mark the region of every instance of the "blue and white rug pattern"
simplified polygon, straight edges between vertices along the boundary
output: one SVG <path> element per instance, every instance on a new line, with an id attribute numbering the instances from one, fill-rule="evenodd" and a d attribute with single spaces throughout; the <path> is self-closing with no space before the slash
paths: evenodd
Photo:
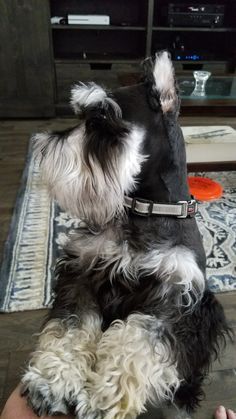
<path id="1" fill-rule="evenodd" d="M 9 312 L 27 310 L 45 307 L 49 306 L 51 299 L 52 277 L 53 275 L 52 270 L 54 255 L 53 237 L 54 229 L 54 215 L 55 207 L 54 203 L 50 201 L 46 187 L 41 183 L 38 164 L 30 159 L 23 175 L 22 184 L 18 195 L 7 241 L 6 242 L 1 269 L 0 284 L 0 311 Z"/>
<path id="2" fill-rule="evenodd" d="M 67 239 L 68 232 L 79 227 L 79 220 L 71 218 L 49 199 L 46 187 L 41 183 L 38 163 L 31 159 L 31 152 L 29 152 L 28 161 L 23 176 L 21 188 L 19 192 L 7 242 L 5 248 L 0 280 L 0 311 L 9 312 L 29 310 L 50 307 L 52 303 L 53 268 L 57 257 L 63 244 Z M 220 200 L 208 203 L 200 203 L 197 219 L 202 236 L 207 256 L 207 275 L 210 287 L 215 293 L 236 290 L 236 172 L 201 173 L 220 182 L 224 188 L 224 195 Z"/>
<path id="3" fill-rule="evenodd" d="M 196 217 L 200 231 L 202 235 L 207 258 L 207 277 L 209 286 L 213 292 L 222 292 L 236 289 L 236 172 L 211 172 L 200 174 L 215 180 L 219 181 L 224 188 L 224 194 L 220 200 L 209 202 L 201 202 L 199 205 L 199 211 Z"/>

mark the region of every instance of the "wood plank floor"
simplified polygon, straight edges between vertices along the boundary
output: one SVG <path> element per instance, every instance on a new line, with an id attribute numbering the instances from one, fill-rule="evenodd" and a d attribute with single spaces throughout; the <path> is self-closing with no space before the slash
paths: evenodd
<path id="1" fill-rule="evenodd" d="M 0 257 L 3 253 L 3 247 L 7 234 L 16 196 L 20 183 L 22 171 L 24 167 L 29 138 L 32 133 L 52 129 L 63 129 L 74 124 L 76 120 L 68 119 L 53 119 L 51 120 L 0 121 Z M 6 314 L 0 314 L 0 410 L 11 392 L 18 382 L 29 354 L 32 350 L 36 339 L 33 335 L 39 330 L 42 320 L 46 314 L 46 310 L 40 310 L 20 313 Z M 236 349 L 235 344 L 228 343 L 226 350 L 223 355 L 221 363 L 217 362 L 213 366 L 213 371 L 205 384 L 206 398 L 203 402 L 201 407 L 194 417 L 196 419 L 211 419 L 214 408 L 219 404 L 223 404 L 232 409 L 236 410 Z M 235 127 L 236 121 L 232 118 L 185 117 L 180 120 L 182 125 L 230 125 Z M 224 307 L 228 319 L 236 331 L 236 293 L 225 293 L 218 296 Z"/>

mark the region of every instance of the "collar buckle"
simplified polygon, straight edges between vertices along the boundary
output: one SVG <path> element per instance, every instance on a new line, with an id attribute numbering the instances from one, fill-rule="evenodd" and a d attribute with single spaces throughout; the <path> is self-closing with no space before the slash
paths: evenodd
<path id="1" fill-rule="evenodd" d="M 182 205 L 182 211 L 181 215 L 177 216 L 177 218 L 181 218 L 194 217 L 198 209 L 198 204 L 196 200 L 193 199 L 189 201 L 177 201 L 179 202 L 177 203 Z"/>

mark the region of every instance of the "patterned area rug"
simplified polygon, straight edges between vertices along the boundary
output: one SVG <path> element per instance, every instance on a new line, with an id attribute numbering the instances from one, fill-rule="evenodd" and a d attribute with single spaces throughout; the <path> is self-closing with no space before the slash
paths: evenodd
<path id="1" fill-rule="evenodd" d="M 52 303 L 53 267 L 61 247 L 67 236 L 68 231 L 79 227 L 79 221 L 71 218 L 50 200 L 47 191 L 40 179 L 38 163 L 31 158 L 31 149 L 29 153 L 22 181 L 22 185 L 19 192 L 8 238 L 6 243 L 0 279 L 0 312 L 11 312 L 50 307 Z M 220 182 L 224 188 L 224 194 L 221 199 L 208 203 L 200 203 L 197 218 L 207 256 L 207 275 L 210 288 L 215 292 L 224 292 L 236 289 L 236 172 L 211 172 L 200 174 Z"/>

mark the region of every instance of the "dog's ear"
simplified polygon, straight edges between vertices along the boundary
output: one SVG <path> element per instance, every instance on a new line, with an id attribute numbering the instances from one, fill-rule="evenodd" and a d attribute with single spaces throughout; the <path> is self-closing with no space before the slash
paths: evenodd
<path id="1" fill-rule="evenodd" d="M 174 201 L 179 199 L 179 183 L 181 178 L 182 190 L 182 196 L 188 196 L 188 186 L 186 181 L 187 175 L 185 145 L 183 135 L 180 127 L 178 123 L 178 118 L 180 106 L 180 101 L 178 89 L 175 77 L 173 65 L 168 52 L 163 51 L 156 54 L 155 57 L 148 58 L 143 62 L 144 74 L 144 80 L 147 90 L 147 97 L 150 107 L 157 112 L 162 112 L 163 123 L 165 127 L 166 137 L 169 145 L 168 158 L 169 164 L 162 173 L 162 177 L 170 194 L 170 199 Z"/>
<path id="2" fill-rule="evenodd" d="M 72 107 L 74 111 L 77 115 L 83 116 L 90 111 L 98 108 L 106 110 L 110 109 L 114 114 L 117 118 L 121 118 L 122 114 L 121 110 L 119 106 L 112 97 L 108 94 L 104 88 L 92 82 L 86 84 L 81 82 L 80 82 L 72 87 L 71 94 L 71 98 L 70 102 Z"/>
<path id="3" fill-rule="evenodd" d="M 155 57 L 150 57 L 146 59 L 143 63 L 144 76 L 144 80 L 148 88 L 149 92 L 149 99 L 151 107 L 155 109 L 160 105 L 164 114 L 168 113 L 172 113 L 178 115 L 180 104 L 176 83 L 174 70 L 170 56 L 167 51 L 162 51 L 155 54 Z"/>
<path id="4" fill-rule="evenodd" d="M 140 171 L 143 158 L 141 150 L 144 136 L 144 131 L 136 126 L 123 121 L 120 107 L 104 89 L 94 83 L 77 85 L 73 88 L 71 103 L 76 113 L 80 115 L 81 123 L 75 128 L 64 133 L 39 134 L 34 137 L 36 154 L 40 156 L 43 175 L 50 188 L 52 196 L 56 198 L 62 208 L 72 215 L 87 221 L 91 224 L 102 226 L 123 210 L 124 194 L 130 192 L 135 186 L 135 177 Z"/>

